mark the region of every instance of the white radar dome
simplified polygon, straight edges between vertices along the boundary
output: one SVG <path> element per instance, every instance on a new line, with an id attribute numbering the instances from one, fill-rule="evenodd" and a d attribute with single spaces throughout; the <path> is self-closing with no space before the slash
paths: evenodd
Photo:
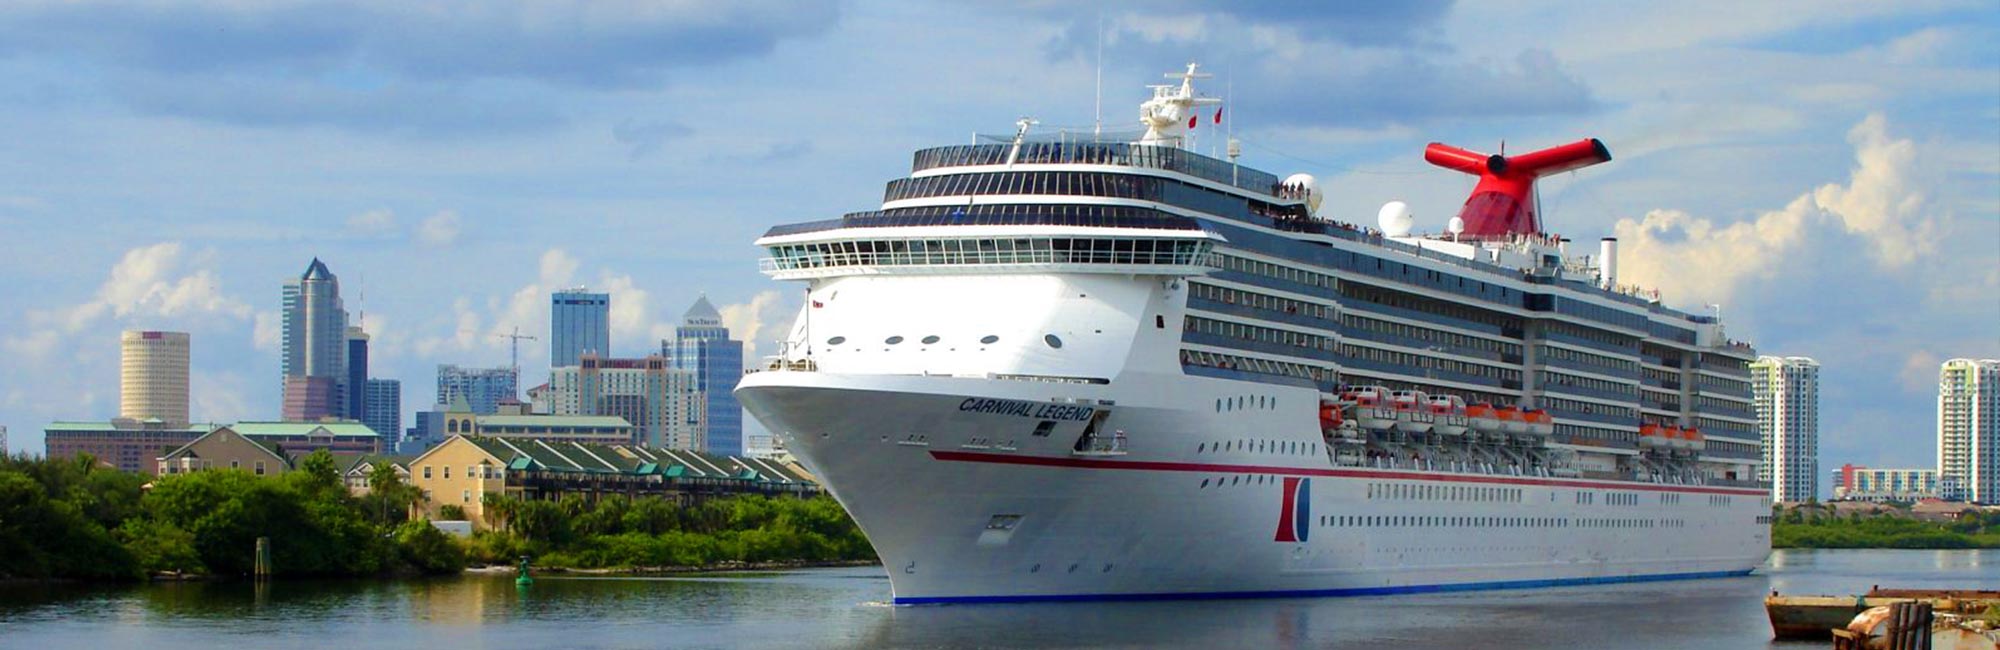
<path id="1" fill-rule="evenodd" d="M 1390 237 L 1403 237 L 1409 234 L 1414 224 L 1414 220 L 1406 203 L 1399 201 L 1391 201 L 1384 204 L 1378 213 L 1378 222 L 1383 235 Z"/>
<path id="2" fill-rule="evenodd" d="M 1447 231 L 1454 236 L 1461 234 L 1465 229 L 1465 223 L 1461 216 L 1455 216 L 1447 223 Z"/>
<path id="3" fill-rule="evenodd" d="M 1302 192 L 1310 214 L 1317 215 L 1323 199 L 1323 195 L 1315 177 L 1305 173 L 1297 173 L 1287 177 L 1282 184 L 1290 191 Z"/>

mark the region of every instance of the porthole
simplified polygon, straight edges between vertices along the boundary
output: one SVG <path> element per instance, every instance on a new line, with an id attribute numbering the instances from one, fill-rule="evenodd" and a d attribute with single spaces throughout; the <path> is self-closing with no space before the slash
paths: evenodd
<path id="1" fill-rule="evenodd" d="M 835 336 L 830 338 L 825 342 L 829 345 L 838 345 L 843 344 L 847 339 L 843 336 Z"/>
<path id="2" fill-rule="evenodd" d="M 885 344 L 893 345 L 901 343 L 904 339 L 901 335 L 891 336 L 884 340 Z"/>
<path id="3" fill-rule="evenodd" d="M 998 341 L 999 337 L 992 335 L 987 335 L 978 340 L 982 344 L 992 344 Z"/>
<path id="4" fill-rule="evenodd" d="M 1061 339 L 1053 334 L 1049 334 L 1044 337 L 1045 343 L 1052 348 L 1059 349 L 1064 345 Z"/>
<path id="5" fill-rule="evenodd" d="M 928 345 L 937 343 L 941 338 L 932 334 L 921 339 L 921 343 Z"/>

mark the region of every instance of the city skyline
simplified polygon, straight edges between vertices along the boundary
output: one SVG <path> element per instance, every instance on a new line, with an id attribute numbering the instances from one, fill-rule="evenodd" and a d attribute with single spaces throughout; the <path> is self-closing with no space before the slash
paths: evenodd
<path id="1" fill-rule="evenodd" d="M 869 209 L 915 147 L 962 142 L 971 131 L 1008 132 L 1021 115 L 1036 115 L 1049 131 L 1096 122 L 1096 37 L 1104 36 L 1103 124 L 1130 125 L 1130 106 L 1163 71 L 1201 60 L 1230 91 L 1229 124 L 1245 143 L 1245 165 L 1320 176 L 1332 218 L 1366 224 L 1385 200 L 1406 200 L 1426 228 L 1457 210 L 1465 180 L 1423 168 L 1419 152 L 1428 140 L 1536 147 L 1596 135 L 1614 151 L 1614 162 L 1549 181 L 1542 195 L 1550 228 L 1581 241 L 1615 234 L 1626 251 L 1620 277 L 1656 288 L 1677 308 L 1720 304 L 1733 336 L 1823 362 L 1821 455 L 1876 467 L 1931 464 L 1938 364 L 1947 358 L 1999 358 L 2000 276 L 2000 135 L 1992 132 L 1996 17 L 1976 3 L 1899 3 L 1893 6 L 1764 6 L 1714 21 L 1718 6 L 1502 8 L 1418 3 L 1392 9 L 1313 7 L 1279 15 L 1253 7 L 1177 6 L 1163 10 L 816 4 L 785 11 L 686 9 L 577 25 L 575 50 L 533 36 L 544 15 L 476 23 L 466 29 L 521 56 L 433 67 L 439 53 L 390 35 L 409 18 L 387 9 L 336 27 L 347 39 L 296 39 L 297 8 L 205 5 L 199 21 L 67 21 L 100 5 L 0 8 L 0 32 L 19 37 L 4 63 L 24 91 L 0 97 L 0 123 L 22 139 L 0 157 L 0 226 L 36 244 L 7 259 L 0 343 L 15 361 L 0 376 L 0 424 L 11 425 L 14 448 L 36 449 L 46 422 L 115 415 L 119 329 L 187 330 L 202 342 L 190 378 L 192 420 L 227 421 L 275 417 L 278 313 L 269 285 L 315 254 L 341 270 L 351 310 L 367 300 L 372 375 L 403 379 L 409 395 L 428 396 L 434 365 L 505 366 L 508 342 L 493 335 L 549 322 L 548 293 L 581 284 L 619 295 L 607 313 L 616 356 L 638 356 L 673 330 L 678 308 L 706 289 L 737 336 L 765 354 L 798 307 L 798 289 L 758 276 L 752 238 L 772 224 Z M 187 24 L 243 24 L 244 39 L 184 48 Z M 708 46 L 636 48 L 629 36 L 662 32 Z M 798 105 L 820 106 L 840 128 L 796 129 Z M 65 24 L 103 24 L 105 38 L 61 38 Z M 523 368 L 547 367 L 547 345 L 523 346 Z"/>

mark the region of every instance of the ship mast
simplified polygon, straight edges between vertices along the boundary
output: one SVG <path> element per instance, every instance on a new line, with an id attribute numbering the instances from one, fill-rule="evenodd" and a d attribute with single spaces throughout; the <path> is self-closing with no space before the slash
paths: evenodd
<path id="1" fill-rule="evenodd" d="M 1190 62 L 1184 72 L 1165 74 L 1167 79 L 1179 79 L 1179 84 L 1150 85 L 1155 95 L 1140 106 L 1141 120 L 1148 130 L 1138 143 L 1147 145 L 1176 146 L 1187 149 L 1191 146 L 1191 133 L 1199 118 L 1197 107 L 1221 105 L 1221 98 L 1198 96 L 1192 86 L 1193 79 L 1213 77 L 1209 74 L 1197 72 L 1198 64 Z"/>

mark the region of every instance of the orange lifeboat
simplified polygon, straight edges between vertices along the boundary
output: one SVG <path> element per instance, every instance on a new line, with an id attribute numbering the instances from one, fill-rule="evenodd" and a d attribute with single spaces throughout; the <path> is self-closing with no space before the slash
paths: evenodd
<path id="1" fill-rule="evenodd" d="M 1692 448 L 1691 440 L 1688 439 L 1681 428 L 1677 427 L 1671 427 L 1667 428 L 1668 440 L 1671 448 L 1677 450 L 1686 450 Z"/>
<path id="2" fill-rule="evenodd" d="M 1552 435 L 1554 431 L 1553 417 L 1543 409 L 1533 409 L 1523 412 L 1522 419 L 1526 422 L 1529 435 L 1544 436 Z"/>
<path id="3" fill-rule="evenodd" d="M 1527 422 L 1523 419 L 1523 412 L 1517 407 L 1511 405 L 1498 408 L 1496 415 L 1500 421 L 1501 429 L 1508 433 L 1523 434 L 1527 432 L 1528 428 Z"/>
<path id="4" fill-rule="evenodd" d="M 1491 432 L 1498 431 L 1500 427 L 1497 411 L 1494 407 L 1486 403 L 1477 403 L 1465 407 L 1464 411 L 1468 419 L 1471 428 L 1479 432 Z"/>
<path id="5" fill-rule="evenodd" d="M 1341 408 L 1336 404 L 1322 401 L 1319 414 L 1319 422 L 1323 431 L 1332 431 L 1338 429 L 1344 420 L 1344 415 Z"/>
<path id="6" fill-rule="evenodd" d="M 1639 446 L 1644 449 L 1653 449 L 1664 448 L 1668 445 L 1665 435 L 1665 428 L 1657 424 L 1648 423 L 1640 426 L 1640 436 L 1638 442 Z"/>
<path id="7" fill-rule="evenodd" d="M 1389 391 L 1381 386 L 1356 387 L 1350 393 L 1355 406 L 1355 419 L 1362 428 L 1379 431 L 1387 430 L 1395 426 L 1397 421 L 1396 412 L 1388 403 Z"/>
<path id="8" fill-rule="evenodd" d="M 1400 390 L 1392 393 L 1390 400 L 1396 420 L 1395 427 L 1399 430 L 1410 433 L 1427 433 L 1433 428 L 1434 418 L 1426 407 L 1428 396 L 1423 392 L 1411 390 Z"/>
<path id="9" fill-rule="evenodd" d="M 1454 396 L 1430 396 L 1428 407 L 1434 421 L 1433 431 L 1445 435 L 1456 436 L 1465 434 L 1470 424 L 1462 398 Z"/>
<path id="10" fill-rule="evenodd" d="M 1700 432 L 1697 428 L 1690 427 L 1684 431 L 1684 435 L 1688 437 L 1692 444 L 1692 449 L 1699 451 L 1705 450 L 1705 435 Z"/>

